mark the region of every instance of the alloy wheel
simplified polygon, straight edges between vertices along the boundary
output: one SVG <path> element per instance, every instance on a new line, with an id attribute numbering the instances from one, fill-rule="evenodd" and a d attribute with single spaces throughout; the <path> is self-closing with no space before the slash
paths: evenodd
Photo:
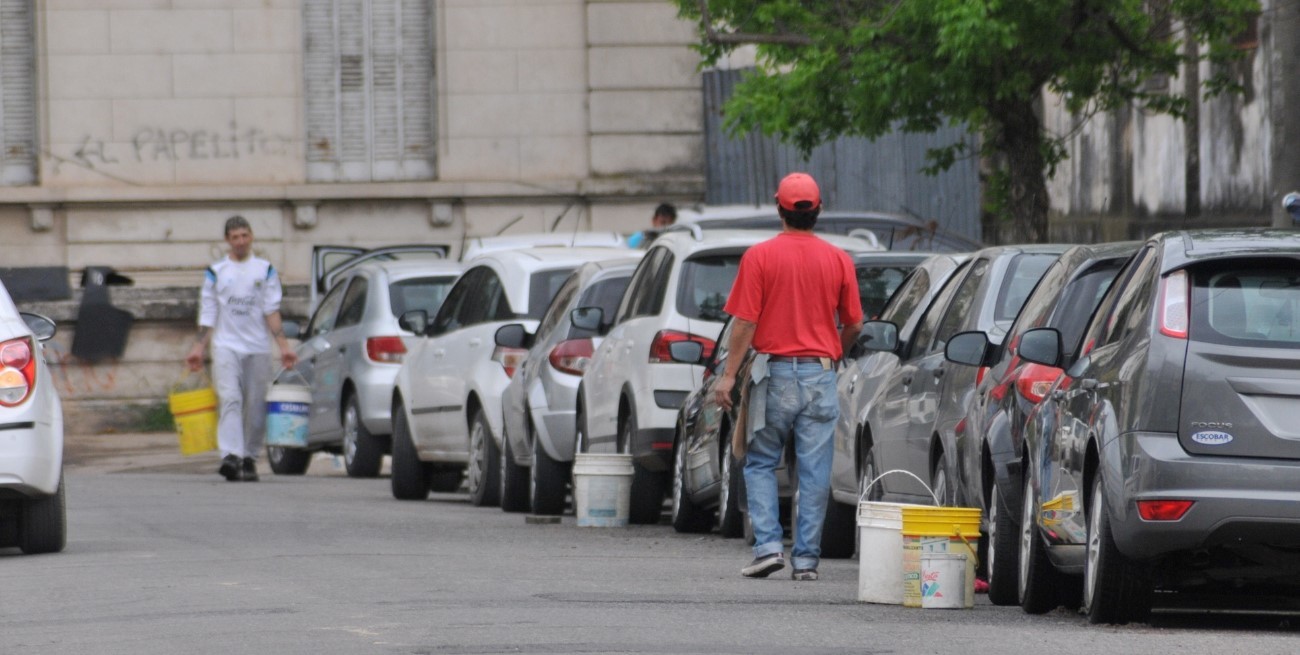
<path id="1" fill-rule="evenodd" d="M 1098 567 L 1101 551 L 1100 527 L 1102 507 L 1101 484 L 1095 484 L 1088 509 L 1088 528 L 1084 582 L 1084 607 L 1092 608 L 1098 580 Z"/>
<path id="2" fill-rule="evenodd" d="M 487 454 L 484 441 L 487 437 L 483 430 L 481 422 L 475 421 L 472 427 L 470 437 L 470 456 L 467 471 L 468 486 L 472 490 L 478 489 L 484 482 L 484 473 L 488 465 L 486 461 Z"/>
<path id="3" fill-rule="evenodd" d="M 343 422 L 343 453 L 345 461 L 348 467 L 351 468 L 355 460 L 357 450 L 358 430 L 359 419 L 355 405 L 350 402 L 344 411 Z"/>
<path id="4" fill-rule="evenodd" d="M 1026 473 L 1022 506 L 1019 539 L 1018 588 L 1020 599 L 1024 598 L 1028 588 L 1030 560 L 1034 534 L 1033 508 L 1034 504 L 1031 492 L 1031 483 Z"/>

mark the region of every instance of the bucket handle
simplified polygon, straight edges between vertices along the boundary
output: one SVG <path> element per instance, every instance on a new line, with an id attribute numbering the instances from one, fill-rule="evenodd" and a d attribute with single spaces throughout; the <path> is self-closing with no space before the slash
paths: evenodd
<path id="1" fill-rule="evenodd" d="M 212 386 L 209 375 L 206 368 L 202 368 L 196 372 L 183 365 L 180 376 L 173 381 L 170 387 L 171 392 L 187 391 L 208 388 Z M 189 381 L 196 377 L 200 384 L 196 386 L 188 386 Z"/>
<path id="2" fill-rule="evenodd" d="M 966 536 L 961 530 L 959 526 L 954 525 L 954 532 L 970 552 L 970 557 L 976 568 L 979 566 L 979 561 L 977 549 L 973 546 Z"/>
<path id="3" fill-rule="evenodd" d="M 295 377 L 305 386 L 311 386 L 305 377 L 296 367 L 294 368 L 288 369 L 281 367 L 279 371 L 272 377 L 273 385 L 281 382 L 281 376 L 283 376 L 286 381 L 291 377 Z"/>
<path id="4" fill-rule="evenodd" d="M 909 471 L 902 469 L 892 469 L 882 473 L 869 482 L 864 488 L 859 498 L 859 502 L 863 502 L 868 491 L 879 481 L 887 475 L 894 474 L 903 474 L 912 478 L 922 485 L 934 500 L 936 506 L 942 505 L 934 491 L 920 477 Z"/>

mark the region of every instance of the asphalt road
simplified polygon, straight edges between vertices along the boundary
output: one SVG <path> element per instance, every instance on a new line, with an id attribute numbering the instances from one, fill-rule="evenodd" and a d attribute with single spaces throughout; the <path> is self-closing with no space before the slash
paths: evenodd
<path id="1" fill-rule="evenodd" d="M 387 479 L 348 480 L 323 456 L 303 478 L 264 475 L 259 483 L 227 483 L 215 474 L 216 457 L 183 459 L 155 447 L 93 451 L 83 443 L 70 450 L 68 475 L 69 545 L 61 555 L 23 556 L 15 549 L 0 550 L 0 654 L 213 654 L 670 653 L 785 655 L 792 653 L 1107 653 L 1300 653 L 1299 613 L 1159 613 L 1152 624 L 1100 628 L 1065 610 L 1031 618 L 1016 608 L 992 607 L 983 595 L 973 610 L 925 610 L 857 603 L 857 561 L 823 561 L 821 581 L 795 582 L 780 574 L 766 580 L 743 580 L 738 570 L 751 557 L 741 542 L 705 535 L 678 535 L 667 525 L 608 529 L 576 528 L 570 515 L 557 525 L 528 525 L 523 516 L 470 506 L 463 494 L 436 495 L 426 502 L 393 501 Z"/>

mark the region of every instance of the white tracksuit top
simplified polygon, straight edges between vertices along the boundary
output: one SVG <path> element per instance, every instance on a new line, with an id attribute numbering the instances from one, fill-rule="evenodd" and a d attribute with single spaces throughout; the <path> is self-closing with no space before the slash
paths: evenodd
<path id="1" fill-rule="evenodd" d="M 200 298 L 199 325 L 213 328 L 212 346 L 245 354 L 271 353 L 270 336 L 265 316 L 279 310 L 282 297 L 281 283 L 274 268 L 268 261 L 250 255 L 245 261 L 237 262 L 228 256 L 211 265 L 206 272 Z"/>

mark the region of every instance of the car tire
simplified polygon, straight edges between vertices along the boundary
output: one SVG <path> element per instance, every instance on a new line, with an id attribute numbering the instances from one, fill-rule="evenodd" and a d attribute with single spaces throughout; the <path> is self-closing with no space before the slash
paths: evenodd
<path id="1" fill-rule="evenodd" d="M 431 487 L 432 465 L 421 461 L 414 444 L 402 403 L 398 402 L 393 409 L 393 424 L 391 470 L 391 490 L 393 497 L 399 500 L 426 500 Z"/>
<path id="2" fill-rule="evenodd" d="M 1018 583 L 1020 546 L 1018 538 L 1021 507 L 1015 498 L 1008 498 L 1000 492 L 1001 487 L 994 481 L 990 494 L 986 560 L 989 580 L 989 599 L 994 605 L 1005 606 L 1016 605 L 1019 601 Z"/>
<path id="3" fill-rule="evenodd" d="M 572 463 L 554 460 L 549 456 L 535 432 L 531 430 L 531 419 L 528 420 L 533 453 L 533 465 L 530 470 L 530 493 L 533 513 L 537 515 L 559 516 L 564 513 L 566 506 L 566 496 L 568 492 L 568 482 L 572 473 Z"/>
<path id="4" fill-rule="evenodd" d="M 932 492 L 942 506 L 952 507 L 957 505 L 954 481 L 950 479 L 948 465 L 946 459 L 946 453 L 941 452 L 931 472 L 931 486 Z"/>
<path id="5" fill-rule="evenodd" d="M 711 513 L 695 504 L 690 498 L 685 485 L 687 449 L 679 432 L 674 455 L 674 467 L 671 498 L 671 522 L 675 531 L 679 533 L 706 533 L 712 530 L 713 518 Z"/>
<path id="6" fill-rule="evenodd" d="M 55 494 L 49 496 L 27 499 L 22 502 L 18 539 L 18 546 L 24 554 L 39 554 L 60 552 L 65 548 L 67 531 L 66 522 L 66 495 L 62 473 Z"/>
<path id="7" fill-rule="evenodd" d="M 273 472 L 278 475 L 292 475 L 299 476 L 305 474 L 309 466 L 314 453 L 309 450 L 298 448 L 289 448 L 274 446 L 266 446 L 268 462 Z"/>
<path id="8" fill-rule="evenodd" d="M 1041 614 L 1056 608 L 1060 603 L 1059 592 L 1064 575 L 1058 571 L 1050 561 L 1034 518 L 1035 508 L 1030 479 L 1026 476 L 1022 487 L 1020 521 L 1016 532 L 1018 548 L 1017 584 L 1018 600 L 1024 612 L 1030 614 Z"/>
<path id="9" fill-rule="evenodd" d="M 743 462 L 734 458 L 729 435 L 724 447 L 721 468 L 722 489 L 720 493 L 718 513 L 718 526 L 720 535 L 725 538 L 740 538 L 745 535 L 746 523 L 745 516 L 741 509 L 741 503 L 745 492 L 743 472 Z"/>
<path id="10" fill-rule="evenodd" d="M 668 472 L 650 470 L 634 460 L 632 465 L 634 469 L 629 506 L 629 524 L 658 524 L 662 515 L 667 483 Z M 630 415 L 623 420 L 620 432 L 621 447 L 630 453 L 636 430 L 635 418 Z"/>
<path id="11" fill-rule="evenodd" d="M 498 449 L 493 439 L 483 411 L 480 409 L 475 411 L 470 421 L 469 454 L 470 460 L 467 470 L 467 478 L 471 504 L 480 507 L 497 505 L 499 501 L 500 483 L 498 477 L 500 473 Z"/>
<path id="12" fill-rule="evenodd" d="M 519 466 L 515 463 L 512 446 L 503 429 L 502 443 L 500 459 L 500 500 L 502 510 L 506 512 L 525 512 L 531 510 L 530 495 L 530 475 L 528 467 Z"/>
<path id="13" fill-rule="evenodd" d="M 361 420 L 358 398 L 354 392 L 348 396 L 343 415 L 343 453 L 347 476 L 355 478 L 373 478 L 379 476 L 384 450 L 381 441 L 371 434 Z"/>
<path id="14" fill-rule="evenodd" d="M 1089 494 L 1087 557 L 1085 562 L 1083 608 L 1091 624 L 1123 624 L 1132 621 L 1145 621 L 1150 611 L 1152 587 L 1147 571 L 1120 553 L 1114 542 L 1102 478 L 1099 472 L 1094 477 Z"/>

